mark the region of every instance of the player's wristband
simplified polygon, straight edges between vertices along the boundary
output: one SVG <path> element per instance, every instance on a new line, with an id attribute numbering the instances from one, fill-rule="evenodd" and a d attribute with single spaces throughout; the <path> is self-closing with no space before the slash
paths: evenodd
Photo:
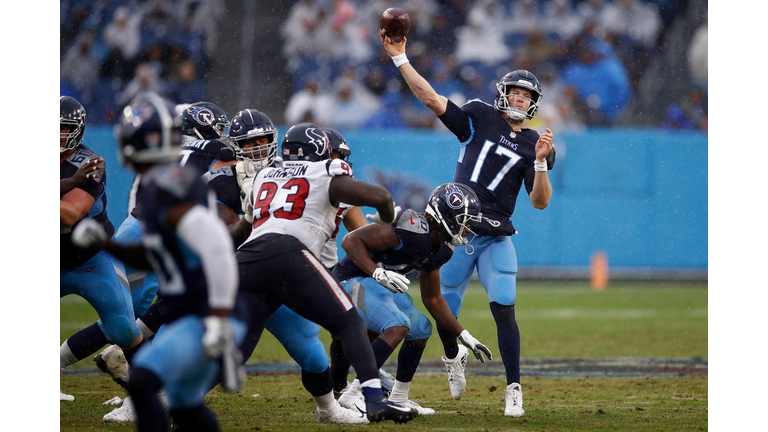
<path id="1" fill-rule="evenodd" d="M 534 164 L 534 171 L 539 172 L 546 172 L 547 170 L 547 163 L 546 161 L 542 162 L 535 161 Z"/>
<path id="2" fill-rule="evenodd" d="M 402 54 L 392 57 L 391 58 L 396 66 L 399 68 L 401 66 L 406 63 L 410 63 L 405 53 L 402 53 Z"/>

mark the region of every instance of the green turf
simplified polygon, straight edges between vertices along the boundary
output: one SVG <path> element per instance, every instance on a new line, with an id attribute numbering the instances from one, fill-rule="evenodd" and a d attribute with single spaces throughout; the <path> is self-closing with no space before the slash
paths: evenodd
<path id="1" fill-rule="evenodd" d="M 559 281 L 547 282 L 519 281 L 516 310 L 517 321 L 521 331 L 522 358 L 698 357 L 706 357 L 708 352 L 707 283 L 662 283 L 612 282 L 605 291 L 593 291 L 587 282 Z M 491 349 L 494 354 L 498 354 L 495 325 L 488 305 L 487 296 L 479 284 L 473 283 L 467 290 L 459 320 L 466 329 Z M 95 321 L 97 316 L 91 307 L 79 297 L 67 296 L 61 300 L 61 342 L 74 333 Z M 291 361 L 284 349 L 273 336 L 265 332 L 250 362 Z M 433 335 L 422 357 L 427 360 L 438 360 L 442 354 L 439 339 Z M 425 312 L 416 283 L 409 291 L 419 309 Z M 327 347 L 330 341 L 330 335 L 321 329 L 321 339 Z M 92 366 L 92 362 L 81 362 L 77 366 Z"/>
<path id="2" fill-rule="evenodd" d="M 459 402 L 450 397 L 445 376 L 416 374 L 409 397 L 424 406 L 436 409 L 436 415 L 421 417 L 403 426 L 388 422 L 366 426 L 317 424 L 314 401 L 303 388 L 299 375 L 277 376 L 249 376 L 244 390 L 235 394 L 223 393 L 217 388 L 207 396 L 206 402 L 216 414 L 223 431 L 250 431 L 363 430 L 438 431 L 699 431 L 708 429 L 708 379 L 704 377 L 622 378 L 545 378 L 533 377 L 524 379 L 524 397 L 526 413 L 523 418 L 508 418 L 503 416 L 504 387 L 499 387 L 499 378 L 469 376 L 467 391 Z M 75 396 L 75 402 L 60 402 L 60 431 L 113 430 L 136 430 L 134 425 L 103 423 L 101 417 L 114 408 L 101 403 L 115 395 L 126 396 L 105 376 L 63 376 L 61 386 Z"/>

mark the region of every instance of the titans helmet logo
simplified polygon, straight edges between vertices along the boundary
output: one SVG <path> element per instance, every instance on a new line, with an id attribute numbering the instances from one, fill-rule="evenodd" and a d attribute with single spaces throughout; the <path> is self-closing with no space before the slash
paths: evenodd
<path id="1" fill-rule="evenodd" d="M 199 124 L 209 126 L 207 125 L 211 125 L 214 119 L 214 115 L 212 111 L 204 107 L 199 107 L 191 106 L 187 108 L 187 111 Z"/>
<path id="2" fill-rule="evenodd" d="M 322 156 L 326 153 L 329 141 L 326 135 L 322 130 L 314 128 L 309 128 L 304 132 L 309 139 L 309 144 L 314 145 L 317 149 L 315 153 Z"/>
<path id="3" fill-rule="evenodd" d="M 448 184 L 445 189 L 446 189 L 446 201 L 450 207 L 456 209 L 460 208 L 464 205 L 465 201 L 465 197 L 462 191 L 457 187 L 453 184 Z"/>

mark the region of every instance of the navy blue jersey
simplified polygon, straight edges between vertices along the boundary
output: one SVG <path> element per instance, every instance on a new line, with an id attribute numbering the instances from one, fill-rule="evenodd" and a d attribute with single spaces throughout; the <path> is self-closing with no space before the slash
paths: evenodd
<path id="1" fill-rule="evenodd" d="M 240 198 L 240 188 L 237 181 L 235 166 L 230 165 L 207 172 L 202 176 L 203 180 L 207 183 L 209 188 L 213 190 L 216 194 L 216 200 L 221 203 L 229 207 L 239 215 L 244 215 Z"/>
<path id="2" fill-rule="evenodd" d="M 108 174 L 104 171 L 99 179 L 89 179 L 77 189 L 83 190 L 93 197 L 95 201 L 86 216 L 82 219 L 91 218 L 101 224 L 110 239 L 116 230 L 109 219 L 107 213 L 107 196 L 105 187 Z M 71 233 L 80 221 L 69 229 L 62 229 L 60 236 L 60 267 L 75 267 L 83 263 L 95 255 L 99 251 L 80 248 L 71 243 Z M 99 156 L 86 146 L 81 144 L 60 165 L 60 179 L 71 178 L 86 161 Z"/>
<path id="3" fill-rule="evenodd" d="M 181 158 L 179 162 L 180 166 L 188 166 L 194 169 L 201 175 L 203 175 L 210 171 L 211 166 L 218 160 L 225 161 L 236 161 L 233 147 L 223 141 L 217 140 L 193 140 L 182 143 Z M 141 211 L 139 195 L 142 187 L 141 182 L 134 181 L 129 198 L 129 214 L 141 221 Z M 233 208 L 241 214 L 239 199 L 239 188 L 236 182 L 235 185 L 238 189 L 237 206 Z M 223 203 L 229 206 L 232 201 L 230 200 Z"/>
<path id="4" fill-rule="evenodd" d="M 449 100 L 446 112 L 439 118 L 460 141 L 460 153 L 453 181 L 465 184 L 473 189 L 479 197 L 483 219 L 480 223 L 472 223 L 471 227 L 473 231 L 481 235 L 511 235 L 516 232 L 509 219 L 514 211 L 517 197 L 523 183 L 529 195 L 533 187 L 535 175 L 534 164 L 536 159 L 535 145 L 539 138 L 538 132 L 525 128 L 516 133 L 493 106 L 476 99 L 468 102 L 460 108 Z"/>
<path id="5" fill-rule="evenodd" d="M 143 189 L 140 198 L 143 218 L 142 222 L 144 234 L 143 242 L 148 250 L 148 257 L 160 279 L 159 296 L 169 302 L 174 312 L 174 317 L 190 313 L 205 316 L 211 313 L 208 305 L 207 286 L 201 259 L 181 239 L 174 228 L 167 226 L 164 221 L 166 213 L 172 206 L 189 202 L 209 207 L 208 189 L 199 174 L 193 169 L 172 164 L 155 166 L 141 177 Z"/>
<path id="6" fill-rule="evenodd" d="M 400 213 L 392 225 L 396 234 L 400 240 L 400 245 L 396 248 L 383 251 L 369 250 L 372 260 L 387 270 L 395 271 L 405 275 L 415 270 L 420 271 L 429 271 L 438 269 L 450 259 L 453 253 L 452 248 L 445 243 L 433 246 L 430 241 L 430 234 L 428 222 L 423 215 L 413 210 L 408 209 Z M 341 281 L 356 277 L 369 277 L 347 255 L 333 268 L 333 275 Z"/>
<path id="7" fill-rule="evenodd" d="M 183 142 L 181 151 L 182 157 L 180 165 L 193 167 L 201 175 L 209 171 L 216 160 L 227 161 L 235 161 L 236 159 L 233 147 L 223 140 L 196 140 Z"/>

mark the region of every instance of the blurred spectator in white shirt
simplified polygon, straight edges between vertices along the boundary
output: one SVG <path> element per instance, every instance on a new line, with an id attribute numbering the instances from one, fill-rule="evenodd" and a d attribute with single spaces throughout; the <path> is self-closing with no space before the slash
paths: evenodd
<path id="1" fill-rule="evenodd" d="M 139 12 L 130 15 L 127 7 L 121 6 L 116 9 L 114 13 L 112 22 L 105 28 L 103 36 L 106 45 L 112 48 L 119 48 L 122 52 L 124 58 L 129 60 L 134 58 L 139 52 L 141 40 L 140 26 L 143 15 Z"/>
<path id="2" fill-rule="evenodd" d="M 708 91 L 708 22 L 705 21 L 695 32 L 688 47 L 687 54 L 688 65 L 694 83 L 706 94 Z"/>
<path id="3" fill-rule="evenodd" d="M 562 40 L 567 40 L 571 39 L 579 33 L 583 26 L 582 18 L 574 11 L 569 0 L 551 0 L 544 6 L 544 15 L 542 19 L 542 32 L 547 36 L 555 36 Z"/>

